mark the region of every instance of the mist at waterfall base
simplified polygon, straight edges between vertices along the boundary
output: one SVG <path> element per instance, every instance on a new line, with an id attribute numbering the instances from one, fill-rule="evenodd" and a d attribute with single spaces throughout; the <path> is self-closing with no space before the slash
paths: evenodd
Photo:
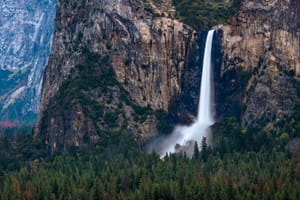
<path id="1" fill-rule="evenodd" d="M 211 137 L 211 127 L 214 123 L 214 116 L 213 79 L 211 65 L 211 54 L 214 30 L 209 30 L 206 40 L 205 47 L 203 62 L 202 76 L 201 78 L 200 95 L 198 109 L 198 114 L 196 118 L 191 126 L 177 126 L 174 130 L 171 135 L 165 137 L 161 137 L 152 142 L 149 146 L 149 150 L 158 152 L 162 157 L 167 153 L 181 153 L 185 152 L 188 157 L 193 156 L 195 140 L 198 144 L 200 150 L 202 148 L 199 145 L 202 141 L 205 136 L 207 143 L 210 143 Z"/>

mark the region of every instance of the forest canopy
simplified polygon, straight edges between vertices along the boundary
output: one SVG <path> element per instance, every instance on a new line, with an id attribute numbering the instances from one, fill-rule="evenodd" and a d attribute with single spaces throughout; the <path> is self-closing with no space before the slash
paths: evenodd
<path id="1" fill-rule="evenodd" d="M 223 23 L 236 13 L 240 6 L 242 0 L 232 0 L 228 1 L 222 0 L 173 0 L 174 5 L 176 8 L 178 17 L 184 22 L 196 28 L 201 30 L 210 28 L 215 25 Z"/>

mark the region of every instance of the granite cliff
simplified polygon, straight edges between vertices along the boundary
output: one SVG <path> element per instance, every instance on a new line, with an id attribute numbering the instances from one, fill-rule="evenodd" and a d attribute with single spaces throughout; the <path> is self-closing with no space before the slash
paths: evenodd
<path id="1" fill-rule="evenodd" d="M 273 124 L 292 114 L 296 105 L 299 104 L 299 89 L 300 66 L 300 3 L 296 0 L 285 0 L 281 1 L 273 0 L 266 1 L 260 0 L 249 1 L 245 0 L 242 4 L 239 12 L 227 23 L 217 26 L 217 28 L 222 36 L 221 42 L 222 50 L 222 66 L 220 72 L 220 84 L 219 93 L 221 101 L 219 101 L 218 110 L 219 115 L 235 115 L 241 119 L 243 126 L 256 126 L 260 124 L 264 126 Z"/>
<path id="2" fill-rule="evenodd" d="M 188 123 L 196 114 L 199 92 L 202 50 L 204 46 L 204 33 L 181 22 L 176 18 L 176 11 L 169 0 L 148 1 L 124 0 L 64 1 L 57 2 L 57 12 L 52 52 L 44 76 L 41 105 L 35 133 L 41 137 L 51 150 L 64 149 L 70 146 L 79 146 L 104 140 L 112 134 L 120 135 L 129 134 L 141 143 L 161 132 L 167 132 L 168 125 L 173 123 L 161 123 L 166 115 L 176 121 Z M 271 128 L 285 117 L 293 114 L 294 109 L 299 103 L 300 52 L 299 47 L 299 1 L 294 0 L 284 1 L 243 0 L 239 11 L 225 23 L 214 27 L 216 31 L 214 42 L 214 74 L 216 89 L 217 119 L 234 116 L 239 119 L 243 126 L 259 126 Z M 229 1 L 224 1 L 227 7 Z"/>
<path id="3" fill-rule="evenodd" d="M 187 73 L 193 73 L 193 69 L 197 68 L 194 56 L 198 49 L 196 33 L 192 28 L 180 22 L 174 18 L 174 10 L 169 1 L 149 1 L 145 2 L 133 0 L 101 0 L 97 1 L 57 1 L 56 27 L 51 55 L 44 76 L 40 112 L 35 133 L 41 134 L 51 149 L 62 149 L 72 145 L 79 146 L 84 143 L 92 143 L 104 137 L 108 131 L 117 133 L 124 132 L 132 135 L 141 142 L 157 134 L 157 120 L 171 108 L 171 101 L 182 94 L 183 79 Z M 187 81 L 192 83 L 193 79 Z"/>
<path id="4" fill-rule="evenodd" d="M 34 123 L 39 108 L 40 94 L 44 68 L 47 63 L 50 52 L 51 40 L 54 29 L 55 5 L 57 0 L 32 0 L 22 1 L 0 0 L 0 7 L 1 11 L 0 16 L 0 95 L 0 121 L 17 121 Z"/>

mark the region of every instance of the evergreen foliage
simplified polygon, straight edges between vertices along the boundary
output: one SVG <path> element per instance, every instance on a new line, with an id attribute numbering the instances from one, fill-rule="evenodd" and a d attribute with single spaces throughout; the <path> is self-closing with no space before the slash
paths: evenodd
<path id="1" fill-rule="evenodd" d="M 300 163 L 299 153 L 290 151 L 286 148 L 287 140 L 282 146 L 274 140 L 274 145 L 266 145 L 264 138 L 258 138 L 263 145 L 256 147 L 257 143 L 252 144 L 244 135 L 249 133 L 249 138 L 256 136 L 255 132 L 241 130 L 235 119 L 226 119 L 216 132 L 222 134 L 215 141 L 213 149 L 208 148 L 205 137 L 201 143 L 201 152 L 198 148 L 198 144 L 195 144 L 195 153 L 194 158 L 190 160 L 183 156 L 171 154 L 161 160 L 156 153 L 147 154 L 139 149 L 134 140 L 122 133 L 112 134 L 99 143 L 92 147 L 71 148 L 65 154 L 47 155 L 43 153 L 43 145 L 30 136 L 4 137 L 0 138 L 0 199 L 180 199 L 247 199 L 299 199 Z M 289 126 L 284 128 L 289 131 Z"/>
<path id="2" fill-rule="evenodd" d="M 239 8 L 242 0 L 232 0 L 228 1 L 220 0 L 172 0 L 175 6 L 179 17 L 181 19 L 186 23 L 201 30 L 208 29 L 213 26 L 219 24 L 224 23 L 230 17 L 234 15 Z"/>
<path id="3" fill-rule="evenodd" d="M 200 157 L 200 153 L 197 142 L 195 142 L 194 146 L 193 159 L 198 160 Z"/>

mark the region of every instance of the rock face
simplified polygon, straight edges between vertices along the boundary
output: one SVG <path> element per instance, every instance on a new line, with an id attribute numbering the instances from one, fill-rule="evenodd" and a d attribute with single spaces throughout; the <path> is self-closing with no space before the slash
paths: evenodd
<path id="1" fill-rule="evenodd" d="M 245 0 L 242 4 L 240 11 L 226 24 L 217 27 L 219 34 L 223 35 L 221 43 L 222 43 L 223 62 L 222 63 L 219 94 L 220 99 L 218 109 L 218 113 L 222 115 L 227 114 L 240 116 L 244 126 L 268 122 L 277 122 L 285 116 L 292 113 L 295 105 L 299 102 L 299 97 L 296 93 L 296 89 L 295 85 L 298 81 L 300 77 L 300 2 L 297 0 L 271 0 L 267 1 L 263 0 L 257 0 L 251 1 Z"/>
<path id="2" fill-rule="evenodd" d="M 107 131 L 114 132 L 123 132 L 134 135 L 139 141 L 143 141 L 157 133 L 156 126 L 159 113 L 168 112 L 177 98 L 183 95 L 182 88 L 199 82 L 197 78 L 183 82 L 188 73 L 192 74 L 200 66 L 197 62 L 198 42 L 193 29 L 173 18 L 175 14 L 169 0 L 158 1 L 119 0 L 65 1 L 59 0 L 57 4 L 56 26 L 51 56 L 44 77 L 41 105 L 35 133 L 43 136 L 50 149 L 62 149 L 72 145 L 79 146 L 87 141 L 91 143 L 104 137 Z"/>
<path id="3" fill-rule="evenodd" d="M 196 116 L 199 93 L 201 57 L 200 53 L 204 47 L 205 38 L 203 34 L 199 35 L 190 27 L 174 19 L 174 11 L 170 1 L 113 0 L 69 1 L 57 1 L 57 10 L 54 40 L 52 51 L 44 76 L 41 104 L 35 134 L 41 136 L 51 151 L 58 149 L 65 149 L 70 146 L 76 146 L 103 141 L 111 134 L 128 134 L 134 136 L 137 141 L 142 142 L 157 134 L 157 127 L 164 127 L 164 124 L 158 124 L 163 114 L 168 113 L 178 119 L 188 122 L 191 114 Z M 215 69 L 217 109 L 217 116 L 237 116 L 244 126 L 275 123 L 293 112 L 294 107 L 299 103 L 299 93 L 294 85 L 299 84 L 300 68 L 299 32 L 300 18 L 299 0 L 280 1 L 244 0 L 240 10 L 228 23 L 217 26 L 213 50 Z"/>
<path id="4" fill-rule="evenodd" d="M 45 66 L 47 62 L 50 53 L 51 39 L 54 28 L 55 6 L 57 1 L 53 0 L 43 0 L 39 1 L 33 0 L 22 1 L 0 0 L 0 85 L 0 121 L 7 120 L 30 121 L 34 121 L 38 110 L 43 72 Z"/>

